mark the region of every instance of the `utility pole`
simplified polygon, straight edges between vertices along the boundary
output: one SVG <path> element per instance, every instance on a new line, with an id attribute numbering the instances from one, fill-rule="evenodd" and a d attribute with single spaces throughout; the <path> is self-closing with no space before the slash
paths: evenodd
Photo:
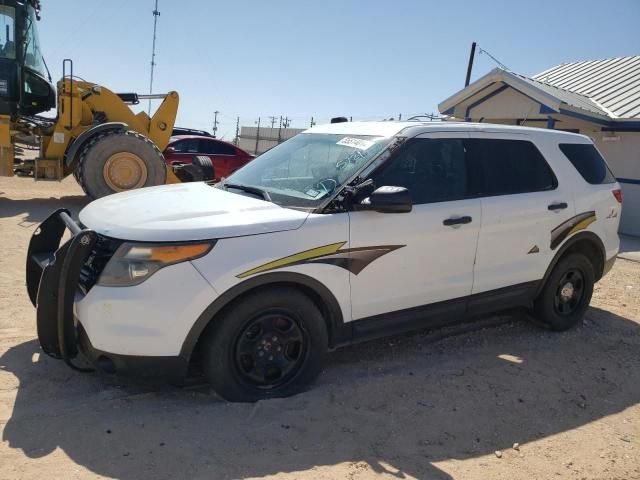
<path id="1" fill-rule="evenodd" d="M 278 117 L 274 116 L 270 116 L 268 117 L 271 121 L 271 128 L 274 128 L 275 123 Z"/>
<path id="2" fill-rule="evenodd" d="M 235 145 L 238 146 L 239 140 L 239 131 L 240 129 L 239 124 L 240 118 L 238 115 L 236 122 L 236 128 L 234 142 Z"/>
<path id="3" fill-rule="evenodd" d="M 156 50 L 157 24 L 158 18 L 160 16 L 160 12 L 158 9 L 158 0 L 155 0 L 155 7 L 153 11 L 154 21 L 153 33 L 152 50 L 151 67 L 150 80 L 149 95 L 153 94 L 153 85 L 155 64 Z M 148 106 L 148 115 L 151 116 L 151 99 L 149 99 Z"/>
<path id="4" fill-rule="evenodd" d="M 218 122 L 217 117 L 220 112 L 216 110 L 214 113 L 213 132 L 213 137 L 216 138 L 217 134 L 218 126 Z"/>
<path id="5" fill-rule="evenodd" d="M 398 115 L 398 121 L 401 121 L 402 119 L 402 115 L 400 112 Z"/>
<path id="6" fill-rule="evenodd" d="M 310 128 L 314 126 L 315 126 L 316 122 L 315 124 L 314 118 L 312 115 L 310 123 Z"/>
<path id="7" fill-rule="evenodd" d="M 283 120 L 283 126 L 285 129 L 289 128 L 290 122 L 291 124 L 291 119 L 290 119 L 287 117 L 286 116 Z"/>
<path id="8" fill-rule="evenodd" d="M 281 115 L 279 118 L 278 136 L 278 140 L 277 141 L 279 145 L 281 142 L 281 136 L 282 124 L 283 120 Z"/>
<path id="9" fill-rule="evenodd" d="M 260 136 L 260 126 L 261 118 L 259 117 L 257 122 L 256 141 L 255 145 L 254 154 L 256 154 L 257 156 L 259 142 Z"/>

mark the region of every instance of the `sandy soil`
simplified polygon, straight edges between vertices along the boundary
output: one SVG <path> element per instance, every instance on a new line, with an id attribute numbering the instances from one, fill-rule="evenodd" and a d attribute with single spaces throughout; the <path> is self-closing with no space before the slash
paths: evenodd
<path id="1" fill-rule="evenodd" d="M 32 231 L 53 209 L 64 206 L 76 212 L 87 202 L 71 178 L 61 183 L 34 183 L 29 178 L 0 179 L 0 387 L 0 479 L 81 478 L 163 479 L 174 478 L 221 479 L 248 478 L 318 479 L 416 478 L 421 479 L 640 479 L 640 264 L 621 260 L 599 285 L 583 326 L 559 335 L 537 328 L 523 316 L 491 318 L 477 324 L 475 331 L 440 330 L 368 343 L 334 352 L 314 389 L 297 397 L 250 404 L 225 404 L 203 386 L 179 389 L 162 385 L 142 385 L 71 371 L 63 364 L 40 354 L 35 334 L 35 315 L 24 288 L 24 254 Z"/>

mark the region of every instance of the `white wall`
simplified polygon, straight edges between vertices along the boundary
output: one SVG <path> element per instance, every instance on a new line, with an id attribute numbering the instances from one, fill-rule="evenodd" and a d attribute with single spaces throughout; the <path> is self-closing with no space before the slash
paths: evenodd
<path id="1" fill-rule="evenodd" d="M 256 137 L 258 133 L 258 127 L 252 127 L 242 126 L 238 141 L 238 147 L 252 154 L 260 154 L 278 145 L 278 138 L 282 142 L 300 133 L 304 129 L 288 128 L 283 128 L 279 130 L 278 128 L 260 127 L 259 132 L 260 140 L 259 138 L 256 149 Z"/>
<path id="2" fill-rule="evenodd" d="M 593 132 L 589 134 L 594 140 L 598 148 L 605 157 L 616 177 L 640 181 L 640 132 Z M 640 236 L 640 184 L 621 183 L 623 194 L 623 205 L 620 229 L 621 233 Z M 619 139 L 615 141 L 603 141 L 604 137 L 614 137 Z"/>
<path id="3" fill-rule="evenodd" d="M 491 97 L 469 110 L 469 115 L 474 121 L 484 117 L 487 121 L 498 118 L 508 119 L 539 118 L 547 118 L 539 113 L 540 105 L 526 96 L 510 88 L 508 88 Z"/>

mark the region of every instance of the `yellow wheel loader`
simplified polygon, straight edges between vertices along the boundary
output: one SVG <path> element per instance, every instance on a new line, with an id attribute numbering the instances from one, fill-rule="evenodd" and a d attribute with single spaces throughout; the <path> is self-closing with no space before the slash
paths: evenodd
<path id="1" fill-rule="evenodd" d="M 73 75 L 73 62 L 67 59 L 63 63 L 63 77 L 54 88 L 40 48 L 36 25 L 40 17 L 40 0 L 0 0 L 0 176 L 13 176 L 15 172 L 30 174 L 37 180 L 60 180 L 72 173 L 89 197 L 98 198 L 112 193 L 143 187 L 196 179 L 208 179 L 206 172 L 195 172 L 196 166 L 167 166 L 162 153 L 169 141 L 176 117 L 179 100 L 177 92 L 160 95 L 139 95 L 131 93 L 115 93 L 102 86 L 79 79 Z M 36 159 L 19 161 L 15 159 L 16 141 L 36 138 L 39 154 Z M 129 106 L 146 99 L 162 99 L 161 103 L 151 118 L 144 112 L 135 114 Z M 57 106 L 57 115 L 55 120 L 37 115 Z"/>

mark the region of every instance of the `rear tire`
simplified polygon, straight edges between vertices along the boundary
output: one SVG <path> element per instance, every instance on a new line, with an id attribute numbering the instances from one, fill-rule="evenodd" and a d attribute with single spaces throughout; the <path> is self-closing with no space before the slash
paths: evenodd
<path id="1" fill-rule="evenodd" d="M 139 188 L 165 184 L 167 174 L 165 161 L 161 152 L 150 139 L 134 131 L 110 131 L 98 135 L 87 142 L 81 153 L 74 175 L 87 195 L 94 199 L 118 192 Z"/>
<path id="2" fill-rule="evenodd" d="M 215 169 L 213 164 L 210 158 L 206 156 L 202 155 L 197 155 L 193 157 L 192 164 L 200 168 L 203 176 L 203 181 L 215 181 Z"/>
<path id="3" fill-rule="evenodd" d="M 219 317 L 214 319 L 203 339 L 203 366 L 206 377 L 217 393 L 228 401 L 249 402 L 269 398 L 290 396 L 303 390 L 321 373 L 328 347 L 328 336 L 326 326 L 320 311 L 313 301 L 296 289 L 288 287 L 273 287 L 252 293 L 226 308 Z"/>
<path id="4" fill-rule="evenodd" d="M 594 270 L 590 261 L 583 254 L 570 254 L 560 259 L 554 268 L 545 285 L 534 305 L 535 316 L 555 331 L 564 331 L 578 324 L 582 319 L 587 310 L 592 296 L 595 279 Z"/>

